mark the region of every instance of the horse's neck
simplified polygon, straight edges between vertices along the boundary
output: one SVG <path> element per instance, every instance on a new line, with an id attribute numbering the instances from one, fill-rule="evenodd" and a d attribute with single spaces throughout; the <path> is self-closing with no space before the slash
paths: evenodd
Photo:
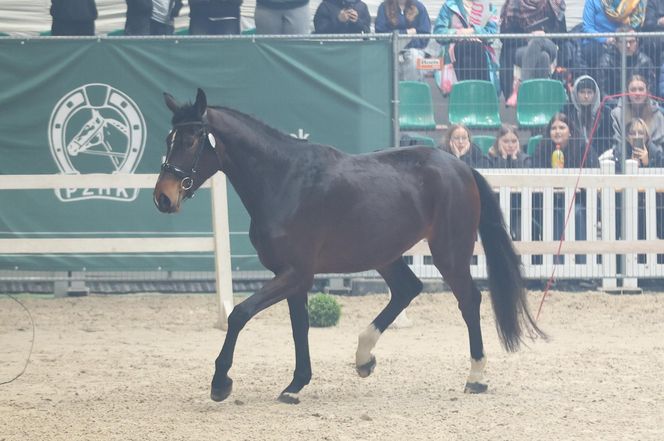
<path id="1" fill-rule="evenodd" d="M 281 187 L 293 163 L 289 154 L 280 148 L 284 143 L 278 139 L 273 143 L 264 140 L 241 119 L 230 113 L 221 112 L 222 118 L 227 119 L 221 125 L 222 140 L 224 144 L 224 151 L 221 163 L 221 169 L 226 175 L 252 217 L 263 209 L 269 201 L 275 190 Z"/>

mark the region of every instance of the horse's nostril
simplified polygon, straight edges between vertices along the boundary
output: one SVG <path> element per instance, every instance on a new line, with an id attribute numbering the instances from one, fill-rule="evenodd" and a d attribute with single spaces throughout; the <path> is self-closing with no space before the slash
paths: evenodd
<path id="1" fill-rule="evenodd" d="M 158 198 L 158 206 L 162 211 L 166 211 L 170 209 L 171 205 L 171 202 L 169 198 L 165 194 L 161 193 Z"/>

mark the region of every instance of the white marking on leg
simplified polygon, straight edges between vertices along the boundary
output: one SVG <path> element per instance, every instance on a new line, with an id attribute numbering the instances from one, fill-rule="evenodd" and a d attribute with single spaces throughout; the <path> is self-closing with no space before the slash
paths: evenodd
<path id="1" fill-rule="evenodd" d="M 487 360 L 486 359 L 486 355 L 479 360 L 476 360 L 471 357 L 471 364 L 470 373 L 467 380 L 467 383 L 483 383 L 484 373 L 484 369 L 486 365 Z"/>
<path id="2" fill-rule="evenodd" d="M 372 324 L 358 336 L 358 345 L 356 353 L 356 366 L 359 367 L 368 363 L 371 359 L 371 351 L 375 346 L 381 335 L 380 331 Z"/>

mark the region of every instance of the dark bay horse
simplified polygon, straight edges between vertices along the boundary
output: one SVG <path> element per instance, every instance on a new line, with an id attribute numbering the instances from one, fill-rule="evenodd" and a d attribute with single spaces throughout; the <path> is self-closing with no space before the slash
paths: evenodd
<path id="1" fill-rule="evenodd" d="M 195 104 L 180 106 L 170 94 L 164 94 L 167 106 L 173 112 L 172 129 L 167 138 L 167 155 L 154 191 L 154 201 L 161 212 L 175 213 L 203 182 L 220 170 L 228 177 L 251 217 L 250 238 L 263 265 L 276 275 L 262 288 L 235 307 L 229 317 L 225 341 L 216 362 L 210 397 L 217 402 L 226 399 L 232 391 L 232 380 L 228 377 L 239 332 L 258 312 L 284 299 L 288 302 L 295 348 L 295 369 L 293 379 L 278 398 L 283 402 L 299 403 L 298 394 L 312 376 L 308 343 L 307 295 L 316 273 L 348 273 L 376 269 L 385 280 L 393 295 L 386 306 L 360 335 L 356 355 L 356 370 L 364 378 L 372 373 L 377 361 L 371 352 L 381 335 L 399 314 L 422 291 L 422 284 L 403 260 L 402 254 L 422 239 L 427 239 L 434 263 L 454 293 L 469 333 L 471 366 L 465 390 L 472 393 L 483 392 L 488 388 L 482 380 L 485 362 L 480 324 L 481 294 L 471 278 L 470 264 L 478 229 L 485 249 L 489 271 L 489 286 L 500 339 L 508 351 L 518 350 L 524 334 L 544 337 L 529 313 L 520 271 L 520 264 L 504 224 L 502 213 L 491 188 L 480 174 L 452 156 L 437 149 L 421 147 L 396 148 L 369 154 L 348 155 L 332 147 L 300 141 L 284 134 L 243 113 L 223 107 L 208 107 L 205 93 L 199 88 Z"/>

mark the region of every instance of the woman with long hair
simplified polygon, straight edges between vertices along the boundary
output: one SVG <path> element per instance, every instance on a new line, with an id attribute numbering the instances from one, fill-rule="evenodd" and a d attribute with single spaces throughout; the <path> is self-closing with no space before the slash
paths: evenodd
<path id="1" fill-rule="evenodd" d="M 416 34 L 431 34 L 431 23 L 428 12 L 423 4 L 417 0 L 384 0 L 380 5 L 377 12 L 375 23 L 375 33 L 390 33 L 396 30 L 401 34 L 415 35 Z M 428 43 L 428 39 L 411 39 L 409 43 L 404 47 L 407 49 L 424 49 Z"/>
<path id="2" fill-rule="evenodd" d="M 652 142 L 646 122 L 639 117 L 628 122 L 626 128 L 627 135 L 625 138 L 625 158 L 638 161 L 639 167 L 664 167 L 664 151 L 661 146 L 656 145 Z M 620 146 L 614 147 L 614 156 L 618 164 L 620 164 L 621 155 Z"/>
<path id="3" fill-rule="evenodd" d="M 503 124 L 496 135 L 496 139 L 492 147 L 489 149 L 488 156 L 492 163 L 492 168 L 527 168 L 531 166 L 531 159 L 521 148 L 516 127 L 512 125 Z"/>
<path id="4" fill-rule="evenodd" d="M 623 129 L 623 117 L 625 122 L 629 122 L 635 119 L 640 118 L 646 123 L 651 142 L 658 146 L 664 145 L 664 116 L 655 101 L 647 96 L 650 94 L 648 81 L 641 75 L 635 74 L 630 77 L 627 86 L 627 91 L 628 95 L 622 98 L 617 107 L 612 110 L 611 113 L 613 132 L 613 149 L 620 148 L 622 144 L 623 135 L 627 132 Z"/>
<path id="5" fill-rule="evenodd" d="M 457 157 L 473 168 L 489 168 L 491 164 L 489 159 L 485 156 L 480 148 L 472 142 L 472 137 L 468 128 L 461 124 L 454 124 L 448 130 L 442 138 L 441 149 Z"/>
<path id="6" fill-rule="evenodd" d="M 551 168 L 555 165 L 552 160 L 554 152 L 558 150 L 562 151 L 563 161 L 562 168 L 577 168 L 581 166 L 585 151 L 585 145 L 582 139 L 579 135 L 573 122 L 565 113 L 558 112 L 551 119 L 546 129 L 544 137 L 537 147 L 532 159 L 533 167 L 538 168 Z M 593 168 L 599 166 L 598 158 L 594 149 L 590 148 L 583 168 Z"/>

